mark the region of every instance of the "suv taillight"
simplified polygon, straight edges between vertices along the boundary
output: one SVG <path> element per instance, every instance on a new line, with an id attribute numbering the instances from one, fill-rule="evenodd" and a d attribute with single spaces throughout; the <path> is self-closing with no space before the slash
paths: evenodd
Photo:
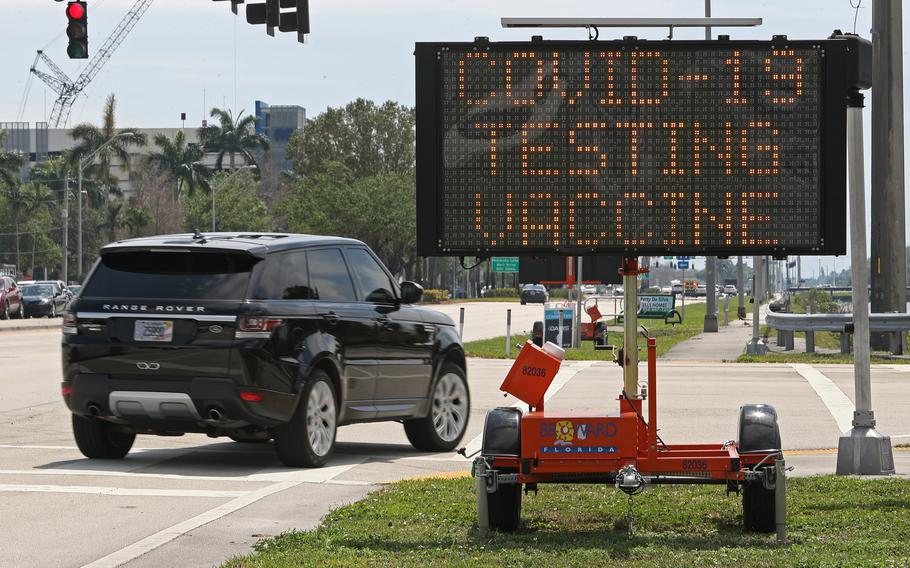
<path id="1" fill-rule="evenodd" d="M 66 313 L 63 318 L 62 331 L 65 334 L 78 334 L 77 321 L 75 314 L 70 313 Z"/>
<path id="2" fill-rule="evenodd" d="M 237 331 L 235 333 L 236 338 L 267 338 L 271 336 L 271 331 L 283 323 L 284 320 L 279 318 L 270 318 L 258 316 L 243 316 L 238 319 Z"/>

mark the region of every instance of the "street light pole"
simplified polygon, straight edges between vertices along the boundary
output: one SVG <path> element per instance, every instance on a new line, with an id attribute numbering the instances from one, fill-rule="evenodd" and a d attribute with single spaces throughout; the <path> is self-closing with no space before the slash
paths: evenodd
<path id="1" fill-rule="evenodd" d="M 80 159 L 78 165 L 77 211 L 77 277 L 81 280 L 83 276 L 83 258 L 82 235 L 82 191 L 83 171 L 98 153 L 119 138 L 124 137 L 132 137 L 135 135 L 131 132 L 122 132 L 114 135 L 86 157 Z"/>

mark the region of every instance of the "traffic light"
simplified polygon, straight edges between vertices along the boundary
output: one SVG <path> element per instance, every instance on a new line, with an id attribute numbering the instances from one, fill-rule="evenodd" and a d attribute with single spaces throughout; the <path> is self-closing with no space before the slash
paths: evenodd
<path id="1" fill-rule="evenodd" d="M 67 54 L 70 59 L 88 59 L 87 19 L 87 5 L 85 1 L 69 1 L 66 8 L 66 13 L 68 20 L 68 25 L 66 31 L 69 41 L 67 49 Z"/>
<path id="2" fill-rule="evenodd" d="M 274 36 L 274 28 L 277 27 L 282 32 L 298 32 L 298 41 L 303 42 L 305 34 L 310 33 L 308 0 L 266 0 L 265 3 L 251 4 L 246 4 L 246 16 L 248 23 L 256 25 L 265 24 L 269 35 Z"/>

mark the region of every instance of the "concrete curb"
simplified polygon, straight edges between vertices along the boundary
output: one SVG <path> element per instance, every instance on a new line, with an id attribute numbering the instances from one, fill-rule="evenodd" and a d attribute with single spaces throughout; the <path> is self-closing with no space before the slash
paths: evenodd
<path id="1" fill-rule="evenodd" d="M 9 322 L 4 322 L 0 323 L 0 332 L 36 330 L 59 329 L 62 324 L 62 320 L 59 318 L 43 322 L 31 323 L 28 319 L 17 323 L 7 324 Z"/>

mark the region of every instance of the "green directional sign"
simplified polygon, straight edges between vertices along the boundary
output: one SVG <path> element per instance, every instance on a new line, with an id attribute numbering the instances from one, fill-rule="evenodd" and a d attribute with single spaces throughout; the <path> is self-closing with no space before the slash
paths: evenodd
<path id="1" fill-rule="evenodd" d="M 497 273 L 519 273 L 519 257 L 492 257 L 492 272 Z"/>

